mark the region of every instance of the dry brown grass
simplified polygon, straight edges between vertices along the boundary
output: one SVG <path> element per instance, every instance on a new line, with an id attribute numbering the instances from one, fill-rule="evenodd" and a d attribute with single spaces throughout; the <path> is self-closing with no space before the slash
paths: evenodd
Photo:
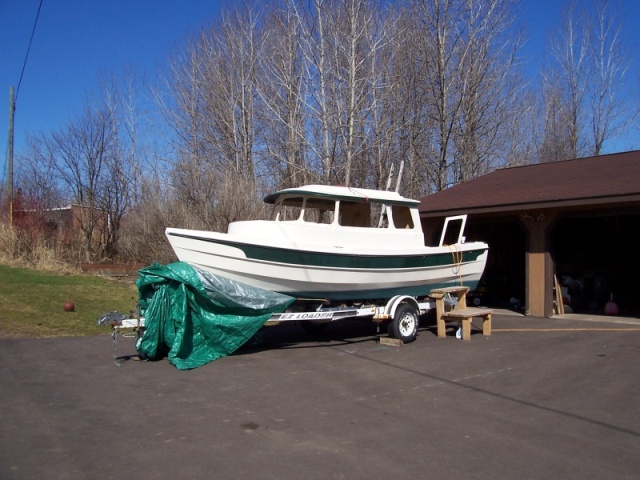
<path id="1" fill-rule="evenodd" d="M 0 223 L 0 264 L 16 267 L 26 267 L 33 268 L 44 271 L 53 271 L 71 273 L 79 272 L 77 268 L 66 262 L 60 260 L 60 253 L 48 243 L 44 237 L 40 236 L 34 236 L 27 238 L 23 235 L 15 228 L 6 223 Z"/>
<path id="2" fill-rule="evenodd" d="M 0 263 L 6 264 L 10 264 L 18 257 L 16 249 L 17 245 L 17 236 L 14 230 L 6 223 L 0 223 Z"/>

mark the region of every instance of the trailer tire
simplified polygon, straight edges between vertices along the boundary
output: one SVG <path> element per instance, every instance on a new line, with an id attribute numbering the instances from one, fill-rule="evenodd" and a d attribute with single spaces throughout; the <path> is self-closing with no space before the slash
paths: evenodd
<path id="1" fill-rule="evenodd" d="M 407 303 L 402 303 L 397 308 L 391 321 L 388 326 L 388 332 L 389 336 L 400 340 L 404 343 L 410 343 L 416 339 L 419 320 L 419 315 L 418 311 L 414 306 Z"/>

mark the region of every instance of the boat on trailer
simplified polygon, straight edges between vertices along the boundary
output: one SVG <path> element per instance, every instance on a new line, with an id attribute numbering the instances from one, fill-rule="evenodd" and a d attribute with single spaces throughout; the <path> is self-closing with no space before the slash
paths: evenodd
<path id="1" fill-rule="evenodd" d="M 403 342 L 415 341 L 420 316 L 436 306 L 428 293 L 434 289 L 463 285 L 475 290 L 485 268 L 489 245 L 480 241 L 467 242 L 464 235 L 467 215 L 446 217 L 438 245 L 426 245 L 418 211 L 419 201 L 406 198 L 395 192 L 335 186 L 311 185 L 281 190 L 265 197 L 265 202 L 274 205 L 272 219 L 231 222 L 227 233 L 173 228 L 166 228 L 166 235 L 179 260 L 195 268 L 201 281 L 211 274 L 265 290 L 286 294 L 296 299 L 284 312 L 273 312 L 270 320 L 277 323 L 297 320 L 306 330 L 317 331 L 333 321 L 350 318 L 370 318 L 379 325 L 386 322 L 389 335 Z M 144 312 L 137 312 L 134 319 L 114 311 L 102 316 L 97 323 L 112 326 L 114 363 L 119 366 L 116 356 L 116 335 L 120 328 L 133 328 L 138 331 L 137 350 L 147 327 Z M 226 283 L 216 280 L 206 283 L 217 288 Z"/>
<path id="2" fill-rule="evenodd" d="M 439 245 L 427 246 L 418 211 L 419 201 L 406 198 L 395 192 L 337 186 L 310 185 L 278 191 L 265 197 L 264 202 L 274 205 L 272 219 L 231 222 L 226 233 L 174 228 L 166 228 L 166 236 L 179 260 L 235 281 L 300 298 L 323 299 L 329 302 L 386 299 L 399 295 L 426 296 L 431 289 L 463 284 L 474 290 L 482 274 L 488 257 L 488 244 L 478 241 L 466 242 L 464 234 L 466 215 L 446 218 Z"/>

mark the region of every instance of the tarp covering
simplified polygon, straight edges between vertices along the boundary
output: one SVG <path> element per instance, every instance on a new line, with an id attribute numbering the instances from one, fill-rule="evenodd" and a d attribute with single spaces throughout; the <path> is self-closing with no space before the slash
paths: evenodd
<path id="1" fill-rule="evenodd" d="M 145 318 L 146 331 L 136 346 L 138 353 L 152 359 L 162 358 L 166 354 L 170 363 L 180 370 L 199 367 L 216 359 L 231 354 L 253 336 L 275 312 L 283 312 L 295 299 L 282 294 L 245 285 L 191 266 L 182 261 L 162 266 L 157 264 L 141 269 L 136 284 L 138 289 L 140 306 Z"/>

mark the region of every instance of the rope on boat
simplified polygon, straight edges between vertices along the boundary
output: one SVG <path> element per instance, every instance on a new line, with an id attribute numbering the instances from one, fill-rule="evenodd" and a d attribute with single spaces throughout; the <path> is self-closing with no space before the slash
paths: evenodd
<path id="1" fill-rule="evenodd" d="M 458 244 L 449 245 L 452 255 L 452 259 L 454 266 L 454 272 L 458 277 L 461 286 L 463 286 L 462 271 L 463 254 L 462 250 Z"/>

